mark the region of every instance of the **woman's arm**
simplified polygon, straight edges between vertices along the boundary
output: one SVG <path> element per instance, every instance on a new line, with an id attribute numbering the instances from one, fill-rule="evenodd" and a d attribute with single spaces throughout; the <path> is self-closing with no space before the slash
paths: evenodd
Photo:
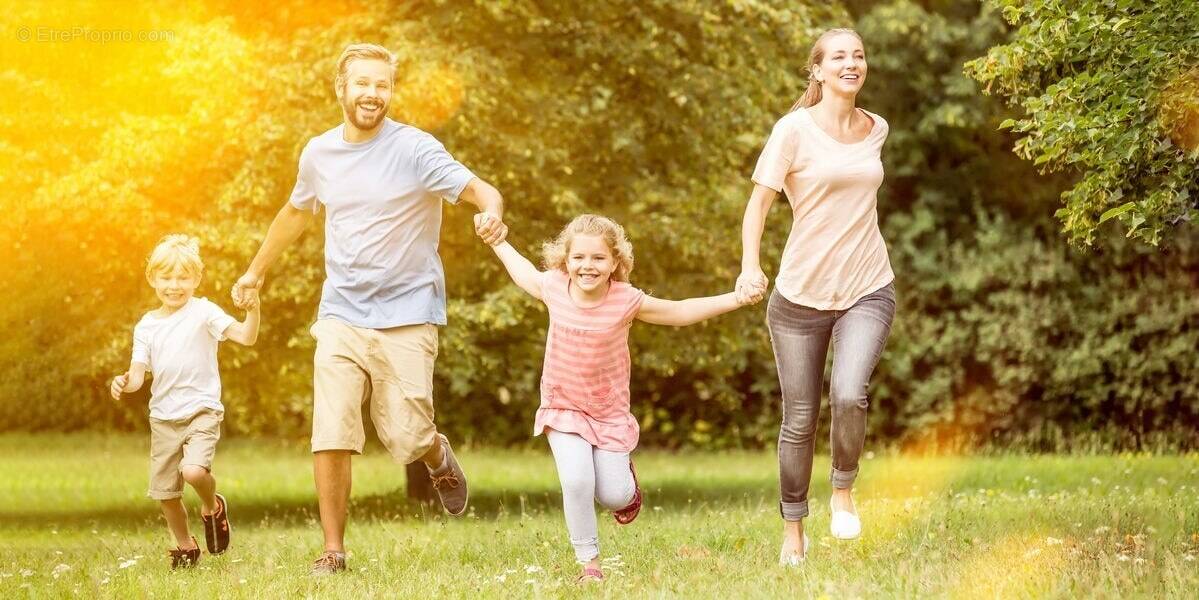
<path id="1" fill-rule="evenodd" d="M 760 244 L 767 214 L 778 194 L 775 190 L 760 184 L 756 184 L 747 203 L 742 224 L 742 271 L 737 280 L 736 291 L 739 300 L 757 302 L 763 297 L 768 286 L 768 280 L 760 266 Z"/>
<path id="2" fill-rule="evenodd" d="M 538 300 L 542 299 L 541 281 L 542 271 L 538 270 L 534 265 L 506 241 L 491 246 L 503 264 L 512 279 L 519 287 Z"/>
<path id="3" fill-rule="evenodd" d="M 734 292 L 730 292 L 716 296 L 693 298 L 682 300 L 665 300 L 646 295 L 636 316 L 638 320 L 654 324 L 676 326 L 686 326 L 736 309 L 747 302 L 740 301 L 740 295 Z"/>

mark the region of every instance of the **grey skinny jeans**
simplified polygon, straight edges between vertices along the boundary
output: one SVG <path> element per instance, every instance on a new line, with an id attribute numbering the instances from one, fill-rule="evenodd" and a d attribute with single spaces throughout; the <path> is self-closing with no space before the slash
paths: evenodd
<path id="1" fill-rule="evenodd" d="M 812 471 L 815 435 L 818 423 L 825 363 L 831 337 L 833 354 L 830 388 L 832 469 L 830 478 L 833 488 L 851 488 L 856 477 L 865 437 L 868 383 L 889 335 L 896 308 L 893 282 L 867 295 L 846 310 L 820 310 L 792 303 L 775 290 L 768 301 L 767 319 L 782 392 L 782 422 L 778 444 L 781 500 L 780 509 L 784 520 L 797 521 L 808 515 L 808 494 Z"/>

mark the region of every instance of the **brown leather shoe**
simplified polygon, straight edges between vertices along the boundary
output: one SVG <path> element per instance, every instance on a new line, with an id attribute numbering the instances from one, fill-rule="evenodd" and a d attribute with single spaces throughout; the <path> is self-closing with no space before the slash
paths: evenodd
<path id="1" fill-rule="evenodd" d="M 459 516 L 465 512 L 469 495 L 465 476 L 457 461 L 447 438 L 441 434 L 436 435 L 444 450 L 443 464 L 435 471 L 430 469 L 430 478 L 444 508 L 450 515 Z"/>
<path id="2" fill-rule="evenodd" d="M 332 551 L 325 551 L 314 561 L 310 569 L 310 574 L 316 576 L 331 575 L 347 570 L 345 553 Z"/>

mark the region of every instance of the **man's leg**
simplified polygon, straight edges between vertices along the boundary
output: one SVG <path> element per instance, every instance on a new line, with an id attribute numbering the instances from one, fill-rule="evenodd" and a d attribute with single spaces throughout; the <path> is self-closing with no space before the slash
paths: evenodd
<path id="1" fill-rule="evenodd" d="M 344 539 L 351 486 L 351 452 L 347 450 L 314 451 L 314 475 L 317 491 L 321 524 L 324 537 L 324 547 L 325 551 L 344 552 Z"/>
<path id="2" fill-rule="evenodd" d="M 372 393 L 365 368 L 367 343 L 362 330 L 331 319 L 321 319 L 310 330 L 317 342 L 314 360 L 314 401 L 312 446 L 315 483 L 324 542 L 325 554 L 314 563 L 313 573 L 331 573 L 344 569 L 344 541 L 351 484 L 351 455 L 362 451 L 365 441 L 362 425 L 362 402 Z M 336 553 L 337 565 L 326 564 L 329 553 Z"/>

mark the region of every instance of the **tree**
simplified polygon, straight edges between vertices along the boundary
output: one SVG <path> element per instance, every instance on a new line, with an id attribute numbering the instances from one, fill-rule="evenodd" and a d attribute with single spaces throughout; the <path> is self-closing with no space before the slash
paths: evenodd
<path id="1" fill-rule="evenodd" d="M 1014 152 L 1048 171 L 1063 170 L 1078 176 L 1076 183 L 1061 195 L 1065 206 L 1056 212 L 1071 241 L 1094 245 L 1097 230 L 1106 220 L 1119 219 L 1129 236 L 1157 246 L 1169 230 L 1199 217 L 1199 62 L 1199 2 L 1172 3 L 1168 9 L 1153 0 L 992 0 L 1009 23 L 1018 27 L 1011 41 L 966 64 L 967 73 L 984 85 L 985 92 L 997 94 L 1022 109 L 1023 114 L 1002 124 L 1020 135 Z"/>

